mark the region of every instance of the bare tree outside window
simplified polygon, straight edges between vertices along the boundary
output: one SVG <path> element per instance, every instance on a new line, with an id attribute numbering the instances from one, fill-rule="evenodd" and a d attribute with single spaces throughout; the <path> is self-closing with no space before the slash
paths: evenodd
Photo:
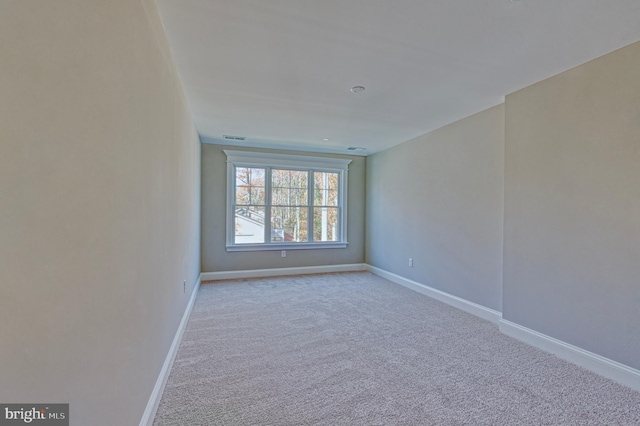
<path id="1" fill-rule="evenodd" d="M 289 242 L 308 242 L 308 171 L 273 169 L 271 173 L 271 221 L 272 231 L 279 231 L 282 230 L 284 241 Z M 272 232 L 272 241 L 278 241 L 279 237 L 275 237 Z"/>
<path id="2" fill-rule="evenodd" d="M 314 208 L 313 231 L 313 237 L 314 241 L 336 241 L 338 229 L 338 200 L 339 174 L 330 172 L 314 172 Z"/>
<path id="3" fill-rule="evenodd" d="M 234 228 L 235 242 L 240 244 L 247 243 L 264 243 L 265 231 L 265 168 L 237 167 L 235 177 L 236 184 L 235 191 Z"/>

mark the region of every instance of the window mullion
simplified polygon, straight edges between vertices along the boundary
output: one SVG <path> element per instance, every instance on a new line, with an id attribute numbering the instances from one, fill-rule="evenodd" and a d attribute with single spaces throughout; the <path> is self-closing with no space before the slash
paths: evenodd
<path id="1" fill-rule="evenodd" d="M 272 184 L 271 180 L 272 172 L 271 174 L 272 167 L 266 167 L 265 170 L 265 224 L 264 228 L 265 236 L 265 244 L 271 244 L 271 212 L 272 196 L 271 192 Z"/>
<path id="2" fill-rule="evenodd" d="M 345 194 L 346 194 L 348 181 L 347 180 L 347 170 L 342 170 L 337 177 L 339 178 L 338 185 L 338 199 L 337 199 L 339 215 L 339 237 L 341 241 L 346 240 L 346 215 L 347 205 L 346 207 L 347 200 Z"/>
<path id="3" fill-rule="evenodd" d="M 314 188 L 315 170 L 308 170 L 308 179 L 307 216 L 307 227 L 308 225 L 307 234 L 307 242 L 314 242 L 313 234 L 314 214 L 313 207 L 314 193 Z"/>
<path id="4" fill-rule="evenodd" d="M 227 196 L 227 202 L 229 206 L 230 204 L 231 211 L 227 213 L 227 243 L 231 242 L 232 244 L 236 244 L 235 227 L 236 221 L 235 216 L 237 195 L 236 193 L 237 189 L 236 185 L 237 167 L 235 164 L 230 167 L 228 167 L 228 177 L 231 181 L 231 196 Z M 229 171 L 230 170 L 233 172 L 229 173 Z"/>

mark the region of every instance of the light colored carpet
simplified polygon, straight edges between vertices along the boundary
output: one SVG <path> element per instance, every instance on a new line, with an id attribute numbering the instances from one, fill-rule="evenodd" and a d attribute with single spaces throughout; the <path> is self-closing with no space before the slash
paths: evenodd
<path id="1" fill-rule="evenodd" d="M 202 285 L 155 419 L 157 425 L 640 425 L 640 393 L 620 385 L 501 334 L 496 326 L 371 274 L 363 272 L 228 281 Z"/>

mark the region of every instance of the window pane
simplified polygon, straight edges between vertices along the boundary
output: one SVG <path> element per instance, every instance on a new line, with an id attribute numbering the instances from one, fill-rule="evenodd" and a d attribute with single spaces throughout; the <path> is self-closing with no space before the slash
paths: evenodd
<path id="1" fill-rule="evenodd" d="M 235 228 L 234 237 L 235 244 L 264 243 L 265 225 L 264 223 L 265 211 L 264 207 L 248 206 L 236 206 L 234 217 Z"/>
<path id="2" fill-rule="evenodd" d="M 332 190 L 327 190 L 327 204 L 325 205 L 332 206 L 338 206 L 338 190 L 336 190 L 330 189 Z"/>
<path id="3" fill-rule="evenodd" d="M 250 201 L 250 187 L 248 186 L 237 186 L 236 189 L 236 199 L 235 204 L 244 204 L 242 205 L 250 204 L 249 199 Z"/>
<path id="4" fill-rule="evenodd" d="M 314 207 L 313 234 L 314 242 L 327 241 L 338 241 L 338 208 L 334 207 Z"/>
<path id="5" fill-rule="evenodd" d="M 272 183 L 272 187 L 288 187 L 290 183 L 290 179 L 289 170 L 285 170 L 273 169 L 271 175 Z"/>
<path id="6" fill-rule="evenodd" d="M 338 206 L 338 190 L 324 190 L 316 189 L 314 197 L 314 205 L 319 206 Z"/>
<path id="7" fill-rule="evenodd" d="M 315 183 L 315 187 L 319 189 L 332 189 L 337 190 L 339 181 L 339 173 L 331 172 L 315 172 L 314 175 Z"/>
<path id="8" fill-rule="evenodd" d="M 251 173 L 251 177 L 252 183 L 254 185 L 260 186 L 264 186 L 265 178 L 265 169 L 263 168 L 252 168 L 250 169 Z"/>
<path id="9" fill-rule="evenodd" d="M 265 168 L 236 167 L 236 177 L 235 200 L 235 205 L 264 205 L 265 203 L 264 197 L 265 175 Z"/>
<path id="10" fill-rule="evenodd" d="M 291 170 L 290 173 L 290 186 L 293 188 L 306 189 L 308 185 L 308 171 L 299 171 Z"/>
<path id="11" fill-rule="evenodd" d="M 319 206 L 338 206 L 338 193 L 339 173 L 327 172 L 314 172 L 314 205 Z"/>
<path id="12" fill-rule="evenodd" d="M 236 191 L 236 199 L 235 204 L 240 205 L 265 205 L 264 194 L 264 187 L 237 186 Z"/>
<path id="13" fill-rule="evenodd" d="M 272 188 L 272 195 L 271 204 L 274 205 L 286 206 L 289 205 L 289 188 Z"/>
<path id="14" fill-rule="evenodd" d="M 271 242 L 308 242 L 307 221 L 307 207 L 272 207 L 271 212 Z"/>
<path id="15" fill-rule="evenodd" d="M 307 192 L 307 188 L 291 188 L 289 194 L 290 195 L 289 200 L 289 205 L 294 206 L 304 206 L 308 205 Z"/>
<path id="16" fill-rule="evenodd" d="M 265 205 L 264 195 L 265 193 L 264 187 L 252 187 L 251 190 L 251 199 L 249 204 Z"/>
<path id="17" fill-rule="evenodd" d="M 264 187 L 265 179 L 265 168 L 236 167 L 236 185 L 260 186 Z"/>
<path id="18" fill-rule="evenodd" d="M 307 205 L 308 201 L 308 172 L 304 171 L 277 169 L 272 170 L 272 205 L 289 206 L 302 206 Z"/>
<path id="19" fill-rule="evenodd" d="M 236 167 L 236 185 L 249 185 L 250 180 L 250 168 L 242 167 Z"/>

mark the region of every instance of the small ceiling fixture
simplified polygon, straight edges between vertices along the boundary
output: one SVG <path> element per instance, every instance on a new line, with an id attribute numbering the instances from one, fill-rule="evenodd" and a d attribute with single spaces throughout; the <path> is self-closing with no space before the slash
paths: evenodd
<path id="1" fill-rule="evenodd" d="M 223 135 L 223 138 L 227 140 L 244 141 L 246 140 L 246 137 L 241 136 Z"/>
<path id="2" fill-rule="evenodd" d="M 353 93 L 357 93 L 361 92 L 365 90 L 365 87 L 361 86 L 355 86 L 351 88 L 351 90 Z"/>
<path id="3" fill-rule="evenodd" d="M 323 138 L 323 141 L 328 141 L 331 139 L 327 138 Z"/>

